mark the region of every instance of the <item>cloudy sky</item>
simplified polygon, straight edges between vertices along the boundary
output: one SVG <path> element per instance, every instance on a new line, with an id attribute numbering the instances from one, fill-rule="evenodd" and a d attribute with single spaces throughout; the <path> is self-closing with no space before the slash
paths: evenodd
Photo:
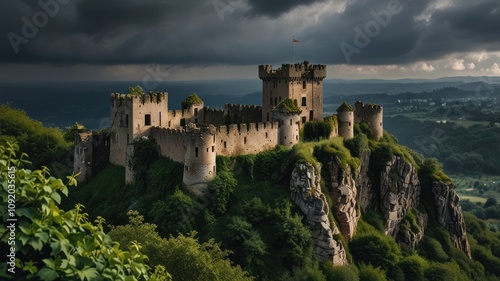
<path id="1" fill-rule="evenodd" d="M 257 78 L 257 64 L 279 65 L 292 62 L 292 35 L 300 41 L 294 44 L 295 61 L 304 60 L 328 65 L 328 78 L 358 79 L 363 78 L 436 78 L 446 76 L 481 75 L 500 76 L 500 0 L 490 0 L 281 0 L 111 0 L 101 1 L 79 0 L 5 0 L 0 3 L 2 14 L 0 18 L 0 81 L 59 80 L 181 80 L 227 78 Z"/>

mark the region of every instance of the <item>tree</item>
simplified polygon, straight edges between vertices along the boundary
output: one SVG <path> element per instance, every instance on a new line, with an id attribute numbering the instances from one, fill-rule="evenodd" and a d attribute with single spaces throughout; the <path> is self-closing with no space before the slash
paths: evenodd
<path id="1" fill-rule="evenodd" d="M 161 267 L 157 267 L 154 273 L 146 263 L 147 257 L 140 251 L 141 246 L 134 242 L 127 244 L 126 250 L 118 249 L 118 243 L 112 240 L 103 230 L 104 218 L 98 217 L 94 224 L 88 220 L 88 215 L 82 212 L 84 206 L 79 204 L 74 209 L 67 211 L 60 209 L 61 195 L 68 195 L 68 186 L 77 185 L 74 176 L 67 176 L 68 182 L 66 186 L 61 179 L 51 177 L 48 168 L 33 171 L 21 168 L 26 162 L 26 153 L 17 158 L 18 147 L 9 143 L 7 146 L 0 146 L 0 194 L 1 202 L 0 206 L 3 222 L 0 226 L 0 246 L 2 253 L 9 252 L 13 257 L 10 263 L 0 263 L 0 278 L 22 280 L 32 279 L 37 280 L 101 280 L 105 279 L 120 280 L 171 280 L 170 275 Z M 17 215 L 16 222 L 7 221 Z M 15 232 L 15 240 L 10 237 Z"/>
<path id="2" fill-rule="evenodd" d="M 209 281 L 213 280 L 230 281 L 249 281 L 253 279 L 238 266 L 233 266 L 228 258 L 229 252 L 221 249 L 219 245 L 212 239 L 204 243 L 200 243 L 196 237 L 196 232 L 191 232 L 186 235 L 181 234 L 175 237 L 171 235 L 168 239 L 160 237 L 156 231 L 156 224 L 144 223 L 144 218 L 136 211 L 129 211 L 129 225 L 113 226 L 110 232 L 110 236 L 119 241 L 122 246 L 133 241 L 138 241 L 143 247 L 144 253 L 150 257 L 150 266 L 156 266 L 160 265 L 166 268 L 175 280 L 204 280 Z"/>
<path id="3" fill-rule="evenodd" d="M 144 91 L 142 87 L 138 85 L 136 86 L 131 86 L 128 88 L 129 92 L 127 93 L 138 96 L 142 96 L 144 95 Z"/>
<path id="4" fill-rule="evenodd" d="M 380 234 L 368 234 L 357 237 L 354 237 L 349 244 L 349 248 L 355 262 L 358 263 L 370 264 L 376 267 L 382 267 L 383 269 L 387 269 L 395 265 L 398 261 L 401 254 L 400 249 L 392 238 L 388 236 L 383 236 Z"/>
<path id="5" fill-rule="evenodd" d="M 489 197 L 485 203 L 484 202 L 483 208 L 487 208 L 492 206 L 496 206 L 498 204 L 496 199 L 491 197 Z"/>

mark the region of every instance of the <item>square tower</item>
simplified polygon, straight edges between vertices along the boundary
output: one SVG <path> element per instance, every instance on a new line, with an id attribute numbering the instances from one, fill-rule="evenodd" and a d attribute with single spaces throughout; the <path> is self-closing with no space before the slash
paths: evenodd
<path id="1" fill-rule="evenodd" d="M 148 136 L 150 128 L 154 126 L 162 127 L 167 125 L 168 117 L 168 93 L 150 93 L 141 95 L 133 94 L 111 94 L 111 103 L 110 154 L 110 162 L 117 165 L 125 166 L 127 146 L 136 140 L 144 136 Z"/>
<path id="2" fill-rule="evenodd" d="M 273 70 L 272 65 L 259 65 L 259 77 L 263 82 L 262 122 L 271 121 L 272 117 L 272 109 L 277 106 L 280 102 L 286 98 L 296 100 L 302 111 L 300 118 L 302 123 L 313 120 L 323 120 L 323 80 L 326 76 L 326 65 L 312 65 L 307 61 L 295 64 L 282 64 L 281 68 Z"/>

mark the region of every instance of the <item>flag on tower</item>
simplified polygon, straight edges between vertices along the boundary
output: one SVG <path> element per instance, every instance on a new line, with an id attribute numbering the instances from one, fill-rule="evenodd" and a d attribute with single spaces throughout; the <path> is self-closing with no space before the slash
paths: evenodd
<path id="1" fill-rule="evenodd" d="M 294 37 L 292 37 L 292 43 L 296 43 L 300 41 L 298 40 Z"/>

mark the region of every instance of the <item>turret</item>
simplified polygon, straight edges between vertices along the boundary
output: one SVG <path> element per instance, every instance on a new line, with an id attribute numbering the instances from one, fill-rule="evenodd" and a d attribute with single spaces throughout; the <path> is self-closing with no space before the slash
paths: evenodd
<path id="1" fill-rule="evenodd" d="M 344 138 L 345 139 L 352 139 L 354 136 L 354 116 L 353 114 L 354 110 L 351 105 L 347 104 L 349 103 L 344 102 L 337 110 L 338 122 L 338 135 Z"/>
<path id="2" fill-rule="evenodd" d="M 200 120 L 203 118 L 199 118 L 202 116 L 201 111 L 202 111 L 204 106 L 204 103 L 195 92 L 187 97 L 183 100 L 181 105 L 183 110 L 185 110 L 185 124 L 193 123 L 195 124 L 204 123 L 204 120 Z"/>
<path id="3" fill-rule="evenodd" d="M 301 121 L 300 116 L 301 111 L 297 104 L 297 101 L 286 98 L 273 109 L 272 114 L 273 121 L 278 121 L 279 124 L 278 139 L 280 145 L 291 146 L 295 145 L 299 142 L 299 138 L 300 124 Z"/>
<path id="4" fill-rule="evenodd" d="M 362 122 L 367 124 L 371 130 L 372 136 L 375 140 L 381 139 L 383 135 L 383 106 L 371 103 L 365 104 L 359 101 L 356 101 L 355 106 L 356 110 L 355 111 L 355 122 L 360 123 Z"/>
<path id="5" fill-rule="evenodd" d="M 184 135 L 184 152 L 185 150 L 184 164 L 183 183 L 192 189 L 204 189 L 207 183 L 215 177 L 216 173 L 215 127 L 213 126 L 202 128 L 197 128 L 192 122 L 186 126 L 186 132 Z"/>
<path id="6" fill-rule="evenodd" d="M 78 174 L 77 179 L 82 182 L 92 177 L 92 164 L 93 160 L 92 158 L 93 154 L 92 137 L 92 131 L 88 131 L 86 132 L 76 133 L 74 142 L 75 146 L 74 153 L 74 163 L 73 161 L 74 169 L 74 173 Z"/>
<path id="7" fill-rule="evenodd" d="M 302 123 L 313 120 L 323 121 L 323 95 L 322 82 L 326 75 L 326 65 L 315 65 L 311 64 L 307 61 L 295 64 L 283 64 L 280 68 L 273 70 L 272 65 L 259 65 L 259 77 L 263 82 L 262 122 L 271 121 L 272 109 L 286 98 L 298 101 L 298 105 L 302 111 L 300 115 L 300 119 Z"/>

